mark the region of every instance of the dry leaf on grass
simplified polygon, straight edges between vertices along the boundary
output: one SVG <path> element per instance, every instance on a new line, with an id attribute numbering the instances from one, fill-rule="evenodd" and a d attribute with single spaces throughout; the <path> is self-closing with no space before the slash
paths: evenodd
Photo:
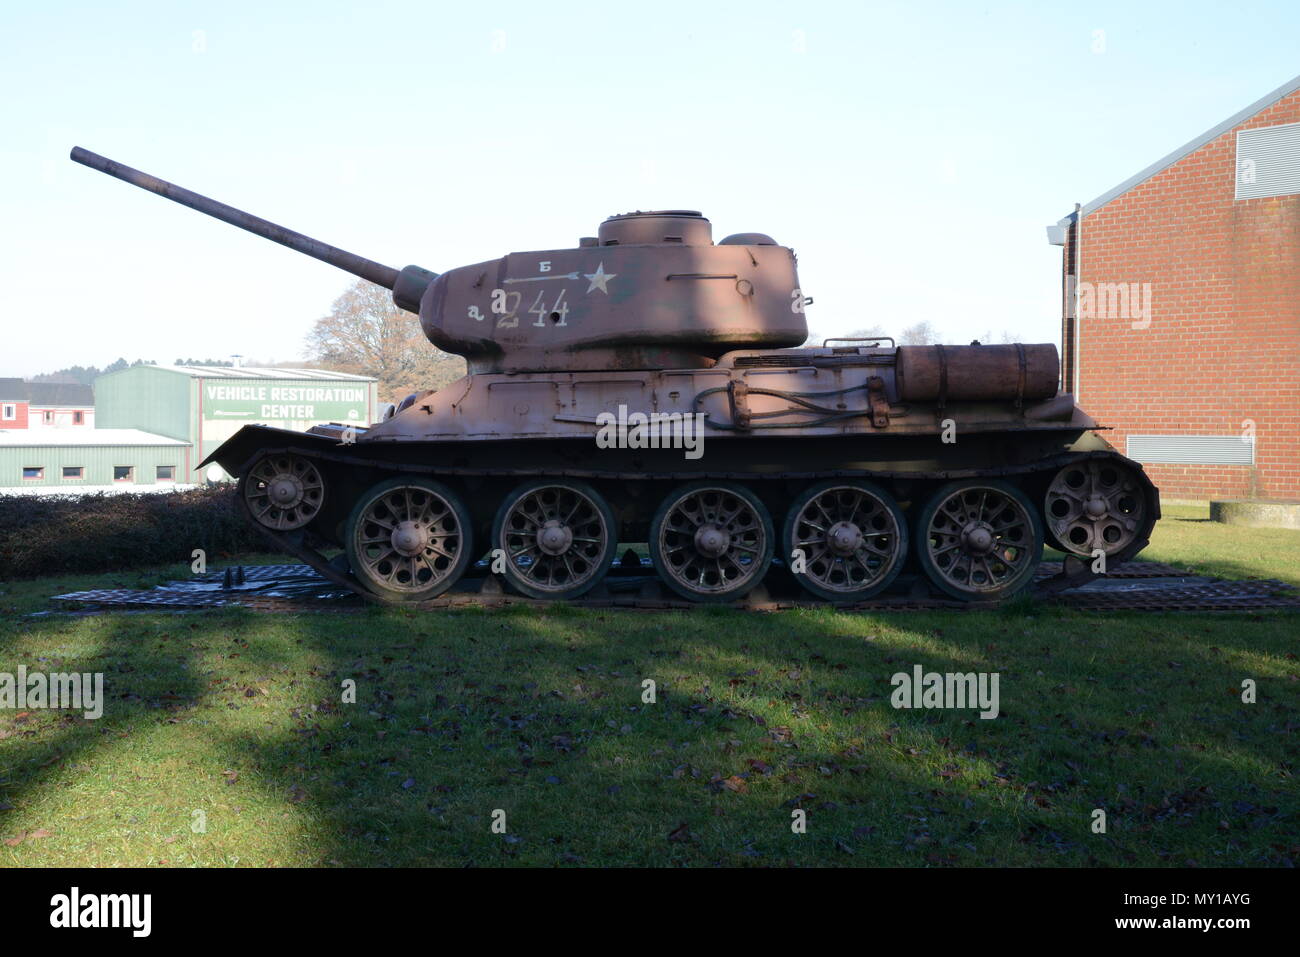
<path id="1" fill-rule="evenodd" d="M 688 823 L 684 822 L 668 834 L 668 840 L 675 842 L 691 842 L 695 840 L 694 835 L 690 832 Z"/>

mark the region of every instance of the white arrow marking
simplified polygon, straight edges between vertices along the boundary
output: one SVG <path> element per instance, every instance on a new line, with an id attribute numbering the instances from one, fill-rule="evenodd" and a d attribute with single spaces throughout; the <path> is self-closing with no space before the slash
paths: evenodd
<path id="1" fill-rule="evenodd" d="M 575 280 L 579 278 L 579 272 L 572 272 L 572 273 L 549 276 L 544 276 L 517 278 L 506 278 L 503 283 L 508 284 L 520 282 L 543 281 L 558 279 L 569 280 Z"/>

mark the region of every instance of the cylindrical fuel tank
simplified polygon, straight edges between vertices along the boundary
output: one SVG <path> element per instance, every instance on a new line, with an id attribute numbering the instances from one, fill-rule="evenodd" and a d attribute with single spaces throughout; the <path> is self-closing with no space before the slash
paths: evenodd
<path id="1" fill-rule="evenodd" d="M 1054 344 L 942 346 L 937 345 L 901 346 L 897 349 L 896 380 L 900 399 L 904 401 L 1002 401 L 1018 399 L 1029 401 L 1050 398 L 1058 392 L 1059 360 Z"/>

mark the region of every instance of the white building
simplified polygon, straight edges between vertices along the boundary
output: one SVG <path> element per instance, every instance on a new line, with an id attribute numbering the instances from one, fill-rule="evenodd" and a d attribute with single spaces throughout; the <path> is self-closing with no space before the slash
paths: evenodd
<path id="1" fill-rule="evenodd" d="M 88 385 L 39 382 L 26 383 L 29 410 L 27 426 L 29 430 L 54 429 L 92 429 L 94 425 L 94 400 L 92 387 Z"/>

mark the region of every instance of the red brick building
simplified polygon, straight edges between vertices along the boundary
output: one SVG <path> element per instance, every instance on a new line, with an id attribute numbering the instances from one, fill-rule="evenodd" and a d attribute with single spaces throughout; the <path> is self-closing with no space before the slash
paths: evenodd
<path id="1" fill-rule="evenodd" d="M 1063 246 L 1062 384 L 1092 416 L 1115 430 L 1104 435 L 1120 451 L 1143 462 L 1166 498 L 1208 499 L 1241 498 L 1300 500 L 1300 83 L 1299 77 L 1048 228 L 1050 242 Z"/>
<path id="2" fill-rule="evenodd" d="M 0 378 L 0 430 L 23 429 L 28 428 L 29 402 L 26 383 L 22 379 L 14 378 Z"/>

